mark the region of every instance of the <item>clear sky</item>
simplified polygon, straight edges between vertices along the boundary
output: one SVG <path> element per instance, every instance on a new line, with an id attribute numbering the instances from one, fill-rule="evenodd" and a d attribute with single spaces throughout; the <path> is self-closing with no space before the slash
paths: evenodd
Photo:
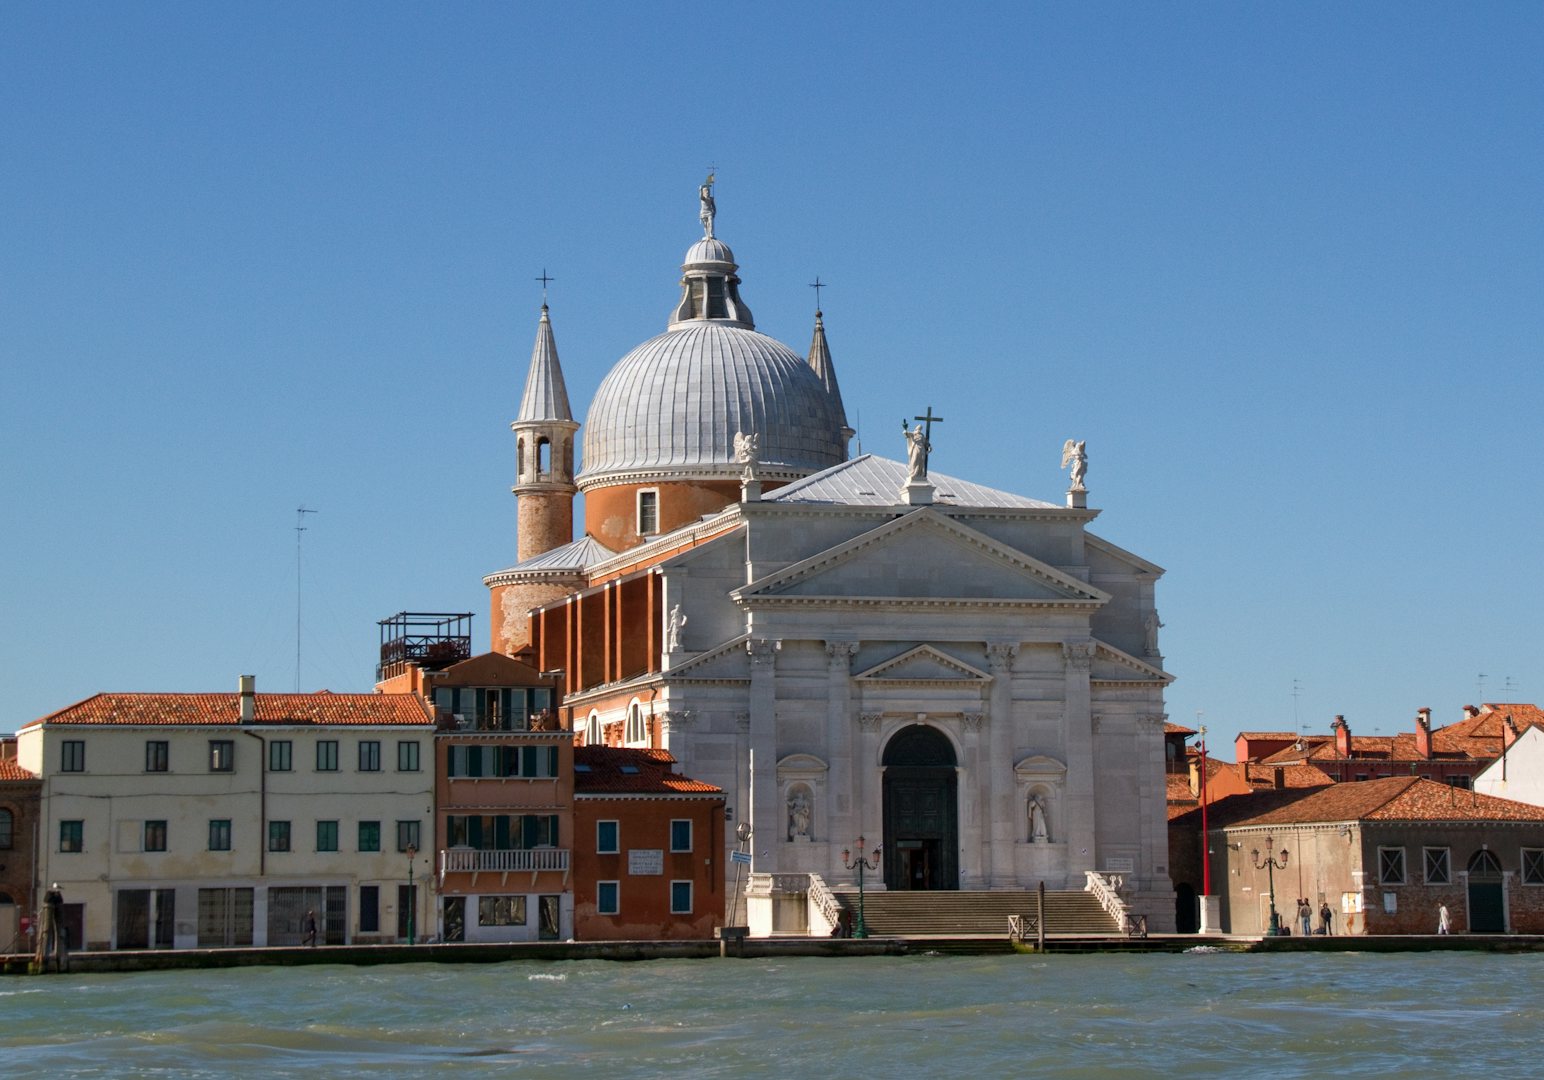
<path id="1" fill-rule="evenodd" d="M 301 688 L 361 691 L 372 685 L 378 620 L 400 610 L 473 610 L 477 646 L 487 645 L 485 574 L 515 561 L 514 416 L 535 330 L 544 268 L 569 391 L 579 413 L 615 360 L 664 328 L 696 221 L 695 187 L 716 164 L 720 235 L 734 247 L 759 330 L 806 350 L 818 273 L 837 373 L 865 450 L 902 458 L 897 421 L 930 406 L 947 419 L 935 436 L 934 469 L 1030 496 L 1062 500 L 1061 442 L 1086 438 L 1095 532 L 1168 568 L 1159 593 L 1172 720 L 1193 726 L 1199 709 L 1219 741 L 1242 729 L 1323 729 L 1340 712 L 1358 733 L 1405 731 L 1422 705 L 1448 723 L 1471 701 L 1544 700 L 1544 437 L 1544 8 L 1536 4 L 210 4 L 12 3 L 0 21 L 0 623 L 1 731 L 103 690 L 234 690 L 241 672 L 269 691 L 296 686 L 296 508 L 315 507 L 304 534 Z"/>

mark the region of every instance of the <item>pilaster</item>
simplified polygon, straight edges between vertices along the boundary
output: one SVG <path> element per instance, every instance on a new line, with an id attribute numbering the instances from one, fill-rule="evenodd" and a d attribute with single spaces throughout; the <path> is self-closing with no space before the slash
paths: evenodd
<path id="1" fill-rule="evenodd" d="M 1095 773 L 1095 725 L 1091 707 L 1090 670 L 1096 646 L 1091 639 L 1063 642 L 1064 665 L 1064 701 L 1067 755 L 1067 787 L 1068 887 L 1082 879 L 1085 871 L 1097 868 Z"/>
<path id="2" fill-rule="evenodd" d="M 776 873 L 778 866 L 778 856 L 781 845 L 781 811 L 778 798 L 776 767 L 777 759 L 775 661 L 780 642 L 769 639 L 754 639 L 747 644 L 751 662 L 749 745 L 753 871 L 760 873 Z"/>
<path id="3" fill-rule="evenodd" d="M 1016 869 L 1014 864 L 1015 812 L 1015 784 L 1013 753 L 1013 708 L 1012 663 L 1019 649 L 1018 644 L 988 643 L 987 655 L 993 678 L 989 696 L 990 726 L 988 736 L 990 751 L 987 769 L 990 794 L 990 835 L 988 871 L 991 887 L 1004 888 L 1016 885 Z"/>
<path id="4" fill-rule="evenodd" d="M 827 792 L 829 804 L 826 808 L 827 829 L 825 837 L 816 837 L 827 843 L 829 865 L 835 866 L 835 854 L 856 835 L 852 820 L 854 808 L 853 761 L 855 733 L 851 721 L 851 662 L 860 647 L 856 641 L 833 640 L 826 643 L 828 662 L 828 683 L 826 737 L 828 774 Z"/>

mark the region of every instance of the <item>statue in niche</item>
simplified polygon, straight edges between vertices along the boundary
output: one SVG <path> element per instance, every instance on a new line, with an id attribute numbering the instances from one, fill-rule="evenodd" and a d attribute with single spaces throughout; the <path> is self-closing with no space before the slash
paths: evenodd
<path id="1" fill-rule="evenodd" d="M 788 819 L 789 823 L 788 838 L 793 841 L 810 839 L 810 831 L 812 811 L 810 800 L 804 789 L 798 788 L 793 791 L 788 800 Z"/>
<path id="2" fill-rule="evenodd" d="M 1049 843 L 1046 809 L 1042 794 L 1037 793 L 1031 796 L 1028 809 L 1029 813 L 1030 841 L 1034 843 Z"/>
<path id="3" fill-rule="evenodd" d="M 1158 630 L 1165 625 L 1160 619 L 1157 612 L 1154 610 L 1149 612 L 1144 621 L 1145 643 L 1145 650 L 1148 656 L 1159 656 L 1158 645 Z"/>
<path id="4" fill-rule="evenodd" d="M 699 217 L 705 232 L 705 238 L 714 239 L 714 224 L 716 213 L 716 206 L 712 191 L 716 176 L 711 172 L 699 189 L 700 209 Z"/>
<path id="5" fill-rule="evenodd" d="M 1070 467 L 1070 491 L 1086 491 L 1084 481 L 1087 470 L 1086 440 L 1067 439 L 1064 444 L 1061 465 L 1062 469 Z"/>
<path id="6" fill-rule="evenodd" d="M 908 430 L 903 419 L 903 435 L 908 444 L 908 482 L 921 481 L 927 479 L 928 455 L 932 447 L 921 423 Z"/>
<path id="7" fill-rule="evenodd" d="M 666 625 L 666 646 L 668 652 L 676 652 L 681 648 L 680 635 L 688 620 L 681 610 L 681 606 L 677 604 L 671 608 Z"/>

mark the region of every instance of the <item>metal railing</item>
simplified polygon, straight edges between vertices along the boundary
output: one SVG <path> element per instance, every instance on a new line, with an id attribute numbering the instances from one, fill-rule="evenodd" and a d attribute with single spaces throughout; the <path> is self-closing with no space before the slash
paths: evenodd
<path id="1" fill-rule="evenodd" d="M 827 932 L 840 924 L 840 906 L 822 878 L 819 874 L 811 873 L 808 878 L 808 898 L 828 923 Z"/>
<path id="2" fill-rule="evenodd" d="M 569 850 L 553 848 L 500 850 L 449 849 L 440 851 L 441 874 L 453 872 L 520 872 L 565 871 L 569 869 Z"/>

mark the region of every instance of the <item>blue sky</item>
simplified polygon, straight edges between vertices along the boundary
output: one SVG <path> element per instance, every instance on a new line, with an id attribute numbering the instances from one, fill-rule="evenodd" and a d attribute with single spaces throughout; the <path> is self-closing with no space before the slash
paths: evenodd
<path id="1" fill-rule="evenodd" d="M 305 535 L 302 688 L 367 689 L 380 619 L 400 610 L 473 610 L 479 645 L 489 632 L 483 574 L 514 562 L 513 418 L 534 334 L 544 267 L 569 390 L 579 409 L 617 358 L 665 327 L 682 253 L 698 233 L 694 189 L 710 163 L 718 167 L 719 234 L 734 246 L 759 329 L 805 350 L 818 273 L 837 373 L 866 450 L 902 457 L 896 421 L 930 405 L 947 420 L 935 439 L 934 468 L 1037 498 L 1062 499 L 1061 441 L 1087 439 L 1096 532 L 1168 568 L 1160 588 L 1171 719 L 1192 725 L 1200 709 L 1220 742 L 1241 728 L 1322 730 L 1340 712 L 1359 734 L 1409 729 L 1421 705 L 1448 723 L 1471 701 L 1540 700 L 1544 238 L 1544 7 L 1521 4 L 1086 5 L 76 4 L 9 3 L 0 35 L 0 427 L 1 731 L 101 690 L 234 690 L 237 674 L 257 673 L 259 690 L 295 687 L 295 508 L 318 507 Z"/>

